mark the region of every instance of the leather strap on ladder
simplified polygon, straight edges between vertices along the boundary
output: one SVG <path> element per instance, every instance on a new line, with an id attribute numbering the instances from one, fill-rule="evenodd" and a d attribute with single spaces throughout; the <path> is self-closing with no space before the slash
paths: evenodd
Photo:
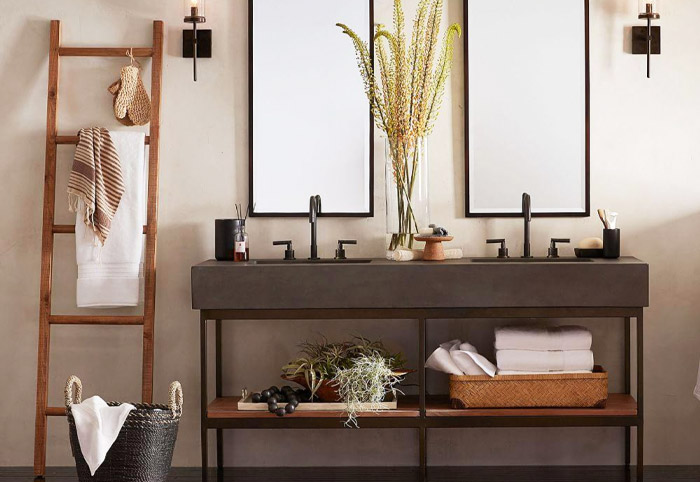
<path id="1" fill-rule="evenodd" d="M 153 380 L 155 293 L 159 144 L 160 110 L 164 27 L 162 21 L 153 21 L 153 46 L 144 48 L 133 48 L 134 57 L 152 57 L 150 136 L 145 137 L 149 148 L 147 223 L 143 228 L 146 235 L 144 264 L 145 294 L 143 315 L 127 316 L 53 315 L 51 309 L 54 235 L 75 233 L 75 226 L 54 224 L 56 192 L 56 157 L 58 145 L 76 145 L 78 140 L 77 136 L 58 136 L 57 122 L 60 56 L 123 57 L 128 47 L 108 48 L 62 47 L 60 37 L 60 21 L 52 19 L 50 27 L 49 69 L 48 86 L 45 169 L 42 240 L 39 327 L 34 462 L 34 472 L 36 476 L 44 476 L 46 463 L 47 417 L 65 415 L 64 407 L 48 407 L 49 357 L 51 325 L 142 325 L 143 332 L 142 401 L 152 403 Z"/>

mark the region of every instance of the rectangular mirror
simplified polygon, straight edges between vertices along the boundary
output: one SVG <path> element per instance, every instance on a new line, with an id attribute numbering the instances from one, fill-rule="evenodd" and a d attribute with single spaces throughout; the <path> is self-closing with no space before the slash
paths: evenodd
<path id="1" fill-rule="evenodd" d="M 532 197 L 533 216 L 589 216 L 589 73 L 588 50 L 588 0 L 464 0 L 466 33 L 465 38 L 466 159 L 466 216 L 521 216 L 521 194 L 527 191 Z"/>
<path id="2" fill-rule="evenodd" d="M 250 144 L 249 187 L 252 216 L 308 216 L 310 196 L 318 194 L 322 199 L 322 216 L 373 216 L 373 139 L 369 103 L 365 96 L 352 45 L 335 23 L 346 23 L 364 39 L 371 39 L 373 12 L 371 0 L 249 0 Z"/>

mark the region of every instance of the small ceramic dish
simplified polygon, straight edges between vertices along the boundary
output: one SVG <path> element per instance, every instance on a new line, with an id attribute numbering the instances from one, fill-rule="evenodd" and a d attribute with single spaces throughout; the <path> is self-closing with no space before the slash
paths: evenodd
<path id="1" fill-rule="evenodd" d="M 575 255 L 579 258 L 603 258 L 603 248 L 597 249 L 590 249 L 574 248 Z"/>

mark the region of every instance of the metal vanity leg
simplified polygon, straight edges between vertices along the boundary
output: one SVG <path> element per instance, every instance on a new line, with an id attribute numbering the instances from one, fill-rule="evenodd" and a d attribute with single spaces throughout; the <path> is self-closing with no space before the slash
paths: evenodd
<path id="1" fill-rule="evenodd" d="M 207 482 L 208 462 L 207 427 L 207 406 L 208 402 L 207 387 L 207 321 L 205 315 L 200 312 L 200 368 L 201 372 L 200 377 L 201 389 L 201 422 L 201 439 L 202 461 L 202 481 Z"/>
<path id="2" fill-rule="evenodd" d="M 631 364 L 630 341 L 631 318 L 627 316 L 624 320 L 624 394 L 631 394 Z M 625 467 L 629 468 L 631 461 L 631 427 L 627 426 L 624 428 L 625 432 Z"/>
<path id="3" fill-rule="evenodd" d="M 643 478 L 644 459 L 643 457 L 644 451 L 644 391 L 643 380 L 644 376 L 643 369 L 643 314 L 641 311 L 637 318 L 637 408 L 638 412 L 637 441 L 637 478 L 640 482 Z"/>
<path id="4" fill-rule="evenodd" d="M 222 320 L 216 319 L 215 334 L 216 339 L 215 343 L 216 357 L 215 355 L 216 365 L 216 397 L 218 398 L 223 396 L 222 391 Z M 216 431 L 217 453 L 217 473 L 220 478 L 223 474 L 223 468 L 224 464 L 223 459 L 224 452 L 223 443 L 223 429 L 217 427 Z"/>
<path id="5" fill-rule="evenodd" d="M 427 473 L 427 461 L 426 434 L 427 430 L 424 423 L 426 416 L 426 371 L 425 367 L 426 351 L 426 318 L 419 318 L 419 365 L 418 369 L 419 377 L 419 413 L 421 420 L 421 425 L 419 429 L 419 454 L 420 480 L 425 480 Z"/>

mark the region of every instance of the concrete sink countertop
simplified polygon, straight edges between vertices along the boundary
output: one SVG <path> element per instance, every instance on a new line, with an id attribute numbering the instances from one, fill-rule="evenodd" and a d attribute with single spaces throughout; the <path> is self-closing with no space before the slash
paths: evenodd
<path id="1" fill-rule="evenodd" d="M 252 309 L 437 308 L 504 307 L 624 307 L 649 305 L 648 264 L 633 257 L 623 257 L 618 259 L 594 259 L 560 258 L 555 262 L 543 258 L 498 260 L 494 258 L 466 258 L 436 262 L 423 261 L 397 262 L 384 259 L 360 260 L 353 262 L 286 262 L 282 260 L 256 260 L 244 263 L 209 260 L 192 267 L 192 309 Z"/>

